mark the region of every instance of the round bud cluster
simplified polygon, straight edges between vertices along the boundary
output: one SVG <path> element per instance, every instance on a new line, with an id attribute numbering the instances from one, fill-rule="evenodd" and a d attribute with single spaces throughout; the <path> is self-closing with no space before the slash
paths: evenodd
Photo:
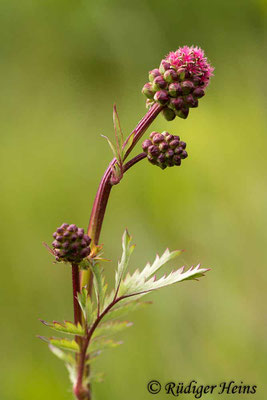
<path id="1" fill-rule="evenodd" d="M 145 140 L 142 145 L 143 150 L 147 155 L 148 160 L 154 165 L 156 165 L 163 169 L 167 167 L 177 166 L 181 165 L 181 160 L 187 158 L 188 156 L 187 152 L 185 151 L 186 143 L 182 141 L 180 141 L 180 137 L 172 135 L 165 131 L 161 134 L 157 132 L 152 132 L 150 135 L 150 139 Z"/>
<path id="2" fill-rule="evenodd" d="M 164 117 L 168 120 L 172 120 L 177 116 L 186 119 L 189 113 L 189 109 L 198 107 L 198 100 L 205 95 L 205 88 L 209 85 L 209 80 L 213 73 L 214 68 L 208 63 L 203 51 L 197 47 L 193 47 L 184 46 L 174 52 L 170 52 L 166 58 L 161 61 L 160 67 L 149 72 L 149 82 L 145 84 L 142 90 L 143 94 L 147 97 L 147 106 L 148 108 L 157 103 L 164 107 L 163 112 Z"/>
<path id="3" fill-rule="evenodd" d="M 71 224 L 63 223 L 53 234 L 54 240 L 52 244 L 54 253 L 56 257 L 56 261 L 62 261 L 67 262 L 78 263 L 82 261 L 86 257 L 90 254 L 90 247 L 89 247 L 91 240 L 88 235 L 84 234 L 84 229 L 78 228 L 75 224 Z"/>

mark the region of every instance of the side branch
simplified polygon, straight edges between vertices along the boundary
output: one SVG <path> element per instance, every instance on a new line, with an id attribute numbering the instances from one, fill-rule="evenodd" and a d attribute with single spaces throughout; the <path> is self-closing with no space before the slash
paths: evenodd
<path id="1" fill-rule="evenodd" d="M 92 246 L 97 245 L 98 243 L 103 221 L 108 200 L 112 186 L 110 180 L 112 173 L 112 168 L 115 164 L 118 161 L 114 158 L 109 165 L 100 183 L 95 199 L 92 210 L 88 228 L 88 235 L 92 240 Z M 133 141 L 125 153 L 124 160 L 126 159 L 136 144 L 150 125 L 162 110 L 163 107 L 155 103 L 141 120 L 133 131 L 128 137 L 123 146 L 124 149 L 131 139 Z"/>

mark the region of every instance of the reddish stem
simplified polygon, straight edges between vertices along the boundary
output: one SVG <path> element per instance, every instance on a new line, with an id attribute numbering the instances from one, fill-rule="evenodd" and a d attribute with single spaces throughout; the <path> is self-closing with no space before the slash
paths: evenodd
<path id="1" fill-rule="evenodd" d="M 73 294 L 73 298 L 74 316 L 74 320 L 76 325 L 79 323 L 81 323 L 81 312 L 79 304 L 77 298 L 77 294 L 80 290 L 80 286 L 79 269 L 78 265 L 73 263 L 72 266 L 72 276 Z"/>
<path id="2" fill-rule="evenodd" d="M 87 335 L 83 343 L 82 349 L 80 355 L 78 367 L 77 372 L 77 381 L 73 391 L 76 396 L 78 400 L 91 400 L 91 393 L 90 384 L 86 389 L 83 385 L 83 377 L 85 369 L 86 353 L 92 336 L 96 328 L 103 318 L 114 305 L 118 302 L 124 297 L 114 298 L 114 299 L 98 317 L 92 326 L 87 333 Z"/>
<path id="3" fill-rule="evenodd" d="M 115 157 L 110 163 L 101 180 L 94 202 L 90 218 L 88 229 L 88 236 L 92 239 L 91 246 L 93 252 L 98 244 L 106 208 L 112 186 L 111 181 L 113 167 L 117 161 Z M 83 386 L 83 378 L 85 371 L 88 376 L 90 372 L 89 364 L 85 370 L 86 353 L 92 333 L 105 314 L 115 303 L 111 303 L 110 308 L 108 307 L 97 319 L 87 336 L 83 341 L 79 358 L 77 374 L 77 381 L 74 389 L 74 393 L 78 400 L 91 400 L 91 385 L 89 384 L 86 389 Z M 155 103 L 140 121 L 136 127 L 126 140 L 123 146 L 124 150 L 131 139 L 133 141 L 126 151 L 123 162 L 125 160 L 141 137 L 161 111 L 162 111 L 163 107 Z M 82 271 L 81 286 L 87 285 L 91 297 L 93 276 L 89 271 Z M 137 156 L 124 165 L 124 173 L 132 166 L 139 161 L 143 159 L 146 155 L 142 154 Z"/>
<path id="4" fill-rule="evenodd" d="M 147 157 L 146 153 L 141 153 L 139 154 L 126 163 L 123 168 L 123 172 L 126 172 L 128 170 L 137 163 Z"/>
<path id="5" fill-rule="evenodd" d="M 89 223 L 88 232 L 88 236 L 90 236 L 92 240 L 92 245 L 97 245 L 98 243 L 103 221 L 107 204 L 112 186 L 110 182 L 110 179 L 112 175 L 112 166 L 116 163 L 116 159 L 114 158 L 109 165 L 103 176 L 98 189 L 93 206 Z M 129 136 L 122 147 L 125 148 L 131 139 L 133 134 L 132 143 L 125 154 L 124 159 L 125 160 L 136 144 L 144 133 L 161 111 L 163 107 L 155 103 L 141 120 L 133 131 Z"/>

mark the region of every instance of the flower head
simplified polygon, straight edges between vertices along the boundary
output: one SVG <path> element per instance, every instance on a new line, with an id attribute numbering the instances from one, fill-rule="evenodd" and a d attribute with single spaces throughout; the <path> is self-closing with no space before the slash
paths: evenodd
<path id="1" fill-rule="evenodd" d="M 202 49 L 198 47 L 192 47 L 185 46 L 180 48 L 174 52 L 170 52 L 167 56 L 165 60 L 169 62 L 171 66 L 178 70 L 178 71 L 182 69 L 185 75 L 187 75 L 192 78 L 199 78 L 198 85 L 204 89 L 208 86 L 210 77 L 213 76 L 214 69 L 208 62 L 206 58 Z"/>
<path id="2" fill-rule="evenodd" d="M 163 114 L 167 120 L 171 120 L 178 116 L 186 119 L 189 113 L 189 108 L 194 108 L 198 107 L 198 100 L 205 95 L 205 90 L 209 83 L 210 78 L 213 74 L 214 68 L 208 62 L 203 50 L 198 47 L 192 47 L 184 46 L 174 52 L 170 52 L 162 61 L 158 69 L 153 69 L 149 74 L 149 78 L 150 82 L 146 83 L 142 91 L 144 95 L 148 98 L 146 106 L 151 107 L 155 102 L 164 107 Z"/>
<path id="3" fill-rule="evenodd" d="M 74 224 L 68 225 L 70 224 L 63 223 L 53 234 L 54 240 L 52 244 L 54 253 L 57 261 L 62 261 L 67 262 L 78 263 L 82 261 L 86 257 L 90 254 L 90 247 L 89 247 L 91 240 L 88 235 L 84 234 L 84 229 L 78 227 Z"/>
<path id="4" fill-rule="evenodd" d="M 179 166 L 181 165 L 181 160 L 186 158 L 189 156 L 185 150 L 187 144 L 179 139 L 181 137 L 172 135 L 165 131 L 161 134 L 157 132 L 152 132 L 150 135 L 150 139 L 145 140 L 142 145 L 143 151 L 147 154 L 147 158 L 149 162 L 160 167 L 161 169 L 165 169 L 166 167 Z"/>

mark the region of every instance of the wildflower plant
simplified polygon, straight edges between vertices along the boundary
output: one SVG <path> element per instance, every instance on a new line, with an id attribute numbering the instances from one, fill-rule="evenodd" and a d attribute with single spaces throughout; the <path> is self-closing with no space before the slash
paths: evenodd
<path id="1" fill-rule="evenodd" d="M 55 259 L 56 263 L 63 262 L 72 267 L 74 321 L 52 322 L 41 321 L 47 326 L 60 334 L 67 334 L 69 338 L 61 337 L 39 337 L 49 344 L 50 350 L 64 362 L 69 372 L 75 398 L 79 400 L 89 400 L 93 397 L 91 383 L 98 380 L 102 377 L 93 371 L 91 365 L 103 350 L 118 346 L 121 342 L 113 340 L 109 337 L 132 325 L 120 318 L 126 314 L 142 307 L 148 303 L 143 301 L 143 297 L 155 290 L 186 280 L 197 280 L 209 270 L 198 265 L 187 270 L 183 266 L 175 269 L 167 275 L 159 276 L 160 269 L 173 260 L 182 252 L 178 250 L 172 251 L 166 250 L 161 256 L 157 255 L 152 263 L 147 263 L 143 269 L 139 268 L 133 273 L 129 272 L 130 257 L 134 250 L 133 240 L 126 229 L 122 237 L 122 254 L 115 272 L 115 283 L 111 291 L 107 286 L 101 265 L 104 247 L 99 245 L 100 234 L 111 189 L 121 181 L 128 169 L 144 159 L 164 170 L 168 167 L 179 166 L 187 157 L 186 144 L 180 137 L 169 132 L 152 132 L 142 145 L 142 152 L 128 161 L 126 160 L 140 139 L 158 115 L 162 114 L 168 120 L 172 120 L 176 117 L 187 118 L 190 108 L 196 108 L 200 98 L 204 96 L 213 70 L 203 52 L 200 48 L 185 46 L 174 52 L 170 52 L 157 69 L 153 69 L 149 74 L 149 82 L 144 85 L 142 92 L 147 98 L 148 111 L 128 137 L 124 139 L 117 111 L 115 105 L 113 111 L 115 138 L 114 144 L 110 139 L 106 138 L 112 150 L 114 157 L 105 171 L 97 191 L 92 210 L 87 232 L 73 224 L 63 223 L 53 234 L 52 248 L 46 246 Z"/>

